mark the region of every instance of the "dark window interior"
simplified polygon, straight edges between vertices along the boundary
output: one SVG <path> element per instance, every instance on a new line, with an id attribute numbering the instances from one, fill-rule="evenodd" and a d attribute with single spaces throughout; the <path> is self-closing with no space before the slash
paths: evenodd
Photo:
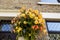
<path id="1" fill-rule="evenodd" d="M 13 32 L 12 34 L 11 32 L 13 28 L 13 26 L 11 24 L 11 20 L 1 20 L 0 23 L 0 40 L 16 40 L 16 36 Z"/>

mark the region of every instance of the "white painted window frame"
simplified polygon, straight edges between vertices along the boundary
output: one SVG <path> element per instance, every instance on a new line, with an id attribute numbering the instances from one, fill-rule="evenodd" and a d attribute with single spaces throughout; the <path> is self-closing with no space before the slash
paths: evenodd
<path id="1" fill-rule="evenodd" d="M 60 13 L 54 13 L 42 12 L 42 15 L 44 19 L 60 19 Z"/>
<path id="2" fill-rule="evenodd" d="M 10 20 L 14 17 L 15 17 L 19 14 L 18 10 L 0 10 L 0 20 Z"/>

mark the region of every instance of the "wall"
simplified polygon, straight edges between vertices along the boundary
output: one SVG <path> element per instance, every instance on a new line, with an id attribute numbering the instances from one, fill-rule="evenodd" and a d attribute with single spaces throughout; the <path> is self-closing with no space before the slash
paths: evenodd
<path id="1" fill-rule="evenodd" d="M 27 10 L 29 8 L 37 9 L 42 12 L 53 12 L 60 13 L 60 5 L 38 5 L 37 2 L 41 1 L 39 0 L 0 0 L 0 9 L 5 9 L 3 10 L 7 9 L 5 10 L 9 9 L 14 10 L 19 8 L 23 6 L 26 6 Z M 45 36 L 43 35 L 44 37 L 48 37 L 45 35 Z"/>
<path id="2" fill-rule="evenodd" d="M 38 5 L 37 2 L 41 1 L 39 0 L 0 0 L 0 9 L 15 9 L 19 8 L 23 6 L 26 6 L 26 8 L 30 8 L 30 7 L 34 9 L 38 9 L 39 11 L 46 12 L 59 12 L 60 14 L 60 5 Z"/>

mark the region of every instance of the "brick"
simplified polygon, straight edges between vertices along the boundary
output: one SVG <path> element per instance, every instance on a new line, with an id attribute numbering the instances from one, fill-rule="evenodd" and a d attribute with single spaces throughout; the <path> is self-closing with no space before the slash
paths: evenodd
<path id="1" fill-rule="evenodd" d="M 29 8 L 38 9 L 39 11 L 46 12 L 60 12 L 60 5 L 38 5 L 37 2 L 41 1 L 39 0 L 0 0 L 0 9 L 13 9 L 17 9 L 19 7 L 26 6 L 27 10 Z M 16 8 L 16 7 L 17 7 L 17 8 Z"/>

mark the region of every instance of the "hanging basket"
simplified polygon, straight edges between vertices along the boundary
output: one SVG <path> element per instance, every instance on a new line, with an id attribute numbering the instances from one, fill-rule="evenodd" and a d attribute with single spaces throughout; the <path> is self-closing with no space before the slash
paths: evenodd
<path id="1" fill-rule="evenodd" d="M 42 17 L 41 12 L 40 14 L 38 10 L 34 10 L 30 8 L 31 9 L 26 10 L 24 7 L 19 10 L 20 13 L 17 17 L 13 18 L 12 23 L 14 26 L 14 31 L 13 29 L 14 33 L 17 33 L 19 35 L 17 36 L 21 36 L 22 34 L 23 37 L 18 37 L 18 40 L 31 40 L 35 40 L 35 35 L 37 35 L 40 31 L 41 33 L 39 35 L 43 33 L 42 32 L 46 35 L 45 24 L 44 25 L 45 21 Z M 42 36 L 43 35 L 41 35 L 41 36 Z M 27 39 L 25 39 L 25 38 L 26 38 Z"/>

